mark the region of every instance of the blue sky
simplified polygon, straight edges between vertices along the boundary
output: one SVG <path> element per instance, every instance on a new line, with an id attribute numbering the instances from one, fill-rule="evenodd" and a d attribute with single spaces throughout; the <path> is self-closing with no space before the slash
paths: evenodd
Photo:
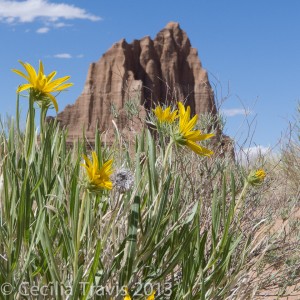
<path id="1" fill-rule="evenodd" d="M 60 94 L 58 98 L 60 110 L 77 99 L 83 88 L 89 64 L 99 59 L 105 51 L 114 43 L 124 38 L 129 42 L 149 34 L 152 38 L 170 21 L 177 21 L 188 34 L 193 47 L 197 48 L 203 67 L 207 69 L 211 83 L 215 88 L 218 103 L 222 103 L 221 107 L 226 119 L 225 133 L 235 138 L 237 144 L 246 147 L 269 147 L 275 146 L 288 127 L 289 122 L 293 119 L 300 96 L 300 40 L 299 36 L 300 26 L 300 1 L 260 0 L 243 1 L 235 0 L 154 0 L 146 2 L 134 0 L 105 1 L 99 0 L 24 0 L 20 1 L 0 0 L 0 32 L 1 38 L 0 73 L 1 103 L 0 116 L 15 115 L 15 91 L 18 84 L 23 83 L 22 79 L 10 71 L 13 68 L 22 69 L 17 60 L 25 61 L 37 67 L 39 58 L 44 62 L 46 74 L 57 69 L 58 77 L 70 75 L 74 86 L 66 93 Z M 26 100 L 23 100 L 22 109 L 26 111 Z M 244 140 L 249 134 L 251 138 L 244 145 Z M 250 113 L 245 119 L 245 111 Z"/>

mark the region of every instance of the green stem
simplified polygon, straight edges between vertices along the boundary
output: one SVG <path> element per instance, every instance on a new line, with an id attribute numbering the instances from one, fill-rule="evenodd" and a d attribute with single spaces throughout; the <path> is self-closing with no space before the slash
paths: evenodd
<path id="1" fill-rule="evenodd" d="M 163 163 L 163 173 L 164 171 L 165 170 L 167 166 L 167 162 L 169 154 L 171 150 L 173 143 L 174 143 L 172 139 L 169 143 L 165 152 Z"/>
<path id="2" fill-rule="evenodd" d="M 162 174 L 160 182 L 161 186 L 160 187 L 159 192 L 157 196 L 157 200 L 154 206 L 154 212 L 156 212 L 159 206 L 159 202 L 158 199 L 160 199 L 163 188 L 162 189 L 165 180 L 165 176 L 167 172 L 168 168 L 167 164 L 168 160 L 168 157 L 172 148 L 173 142 L 173 140 L 171 140 L 168 145 L 164 155 L 164 158 L 162 168 Z"/>
<path id="3" fill-rule="evenodd" d="M 20 132 L 20 116 L 19 101 L 19 93 L 17 94 L 16 109 L 16 125 L 18 137 L 22 136 L 21 135 Z"/>
<path id="4" fill-rule="evenodd" d="M 34 120 L 35 118 L 34 101 L 34 97 L 32 89 L 30 90 L 29 99 L 29 107 L 28 111 L 26 124 L 25 141 L 26 157 L 27 161 L 28 161 L 31 155 L 33 145 L 35 130 Z"/>
<path id="5" fill-rule="evenodd" d="M 168 168 L 167 164 L 170 152 L 172 148 L 173 142 L 174 144 L 173 140 L 171 140 L 168 145 L 164 155 L 164 158 L 162 167 L 162 171 L 161 184 L 163 185 L 165 178 L 166 173 L 168 169 Z"/>
<path id="6" fill-rule="evenodd" d="M 234 208 L 234 216 L 236 212 L 236 211 L 240 211 L 242 205 L 244 201 L 246 194 L 249 184 L 249 183 L 246 179 L 244 185 L 244 186 L 239 198 Z M 240 221 L 240 216 L 239 214 L 238 220 Z"/>
<path id="7" fill-rule="evenodd" d="M 44 138 L 45 121 L 47 112 L 47 107 L 43 107 L 41 108 L 40 119 L 40 137 L 41 143 L 43 142 Z"/>
<path id="8" fill-rule="evenodd" d="M 7 281 L 11 286 L 15 286 L 14 285 L 12 281 L 12 249 L 13 247 L 12 243 L 13 243 L 12 239 L 13 235 L 9 235 L 9 239 L 7 253 L 7 268 L 8 272 Z M 12 299 L 12 296 L 9 296 L 9 299 Z M 10 233 L 10 230 L 9 231 Z"/>
<path id="9" fill-rule="evenodd" d="M 86 199 L 86 190 L 83 195 L 83 196 L 80 209 L 78 223 L 77 230 L 77 234 L 75 240 L 75 255 L 73 269 L 74 267 L 74 279 L 76 278 L 78 269 L 79 249 L 80 251 L 81 242 L 80 237 L 81 239 L 82 227 L 83 219 L 85 207 Z"/>

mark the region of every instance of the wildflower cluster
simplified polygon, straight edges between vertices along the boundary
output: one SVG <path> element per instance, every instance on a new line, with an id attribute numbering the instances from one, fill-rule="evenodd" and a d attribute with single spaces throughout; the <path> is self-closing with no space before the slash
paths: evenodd
<path id="1" fill-rule="evenodd" d="M 165 287 L 135 296 L 142 289 L 133 287 L 137 279 L 146 279 L 159 284 L 171 275 L 181 274 L 178 280 L 170 280 L 171 299 L 204 299 L 208 294 L 211 300 L 223 297 L 240 273 L 234 273 L 234 280 L 227 274 L 241 267 L 248 250 L 242 243 L 243 237 L 234 226 L 242 224 L 248 187 L 262 185 L 267 173 L 261 169 L 253 171 L 244 178 L 244 186 L 241 192 L 236 188 L 233 174 L 228 188 L 225 167 L 220 170 L 222 177 L 216 176 L 218 180 L 224 178 L 220 192 L 218 183 L 211 201 L 199 201 L 199 190 L 191 193 L 189 188 L 201 184 L 202 175 L 195 171 L 200 165 L 193 165 L 191 181 L 187 184 L 177 161 L 171 156 L 173 146 L 190 150 L 198 155 L 208 157 L 214 153 L 200 143 L 213 137 L 215 133 L 204 133 L 197 128 L 198 115 L 192 115 L 190 107 L 178 101 L 176 108 L 156 106 L 151 115 L 151 123 L 155 125 L 162 145 L 168 148 L 156 147 L 155 138 L 149 131 L 136 139 L 135 157 L 126 151 L 126 166 L 113 171 L 114 160 L 123 158 L 123 148 L 112 158 L 102 151 L 100 137 L 96 134 L 95 150 L 87 155 L 84 142 L 68 152 L 64 133 L 55 122 L 48 124 L 42 121 L 38 139 L 35 124 L 35 103 L 41 108 L 41 120 L 45 120 L 47 109 L 52 106 L 59 111 L 55 93 L 62 91 L 70 87 L 69 76 L 55 79 L 56 71 L 45 76 L 42 61 L 37 72 L 30 64 L 20 62 L 26 72 L 12 70 L 28 81 L 17 89 L 17 93 L 29 91 L 29 106 L 25 134 L 14 135 L 14 128 L 2 142 L 9 150 L 1 165 L 0 184 L 0 199 L 4 204 L 0 206 L 1 216 L 7 226 L 0 226 L 1 256 L 6 262 L 6 268 L 0 268 L 0 282 L 7 279 L 15 290 L 34 264 L 37 270 L 28 280 L 38 282 L 42 279 L 52 282 L 60 278 L 63 283 L 71 281 L 77 296 L 80 291 L 80 282 L 88 280 L 84 293 L 92 292 L 92 283 L 112 282 L 128 285 L 121 294 L 118 289 L 118 299 L 130 300 L 137 297 L 147 300 L 162 299 Z M 211 205 L 211 218 L 202 223 L 201 204 Z M 21 151 L 15 152 L 15 135 L 19 140 L 18 144 Z M 243 258 L 240 266 L 236 267 L 239 257 Z M 191 159 L 187 157 L 182 163 L 190 163 Z M 181 280 L 184 274 L 188 274 L 188 280 Z M 202 226 L 211 221 L 212 226 Z M 23 249 L 29 250 L 24 257 Z M 115 196 L 119 201 L 110 201 Z M 17 269 L 21 270 L 21 275 L 16 273 Z M 220 278 L 224 278 L 224 283 L 220 283 Z M 35 207 L 34 214 L 30 207 Z M 82 164 L 78 166 L 81 158 Z"/>
<path id="2" fill-rule="evenodd" d="M 202 146 L 195 142 L 206 140 L 214 136 L 213 132 L 209 134 L 204 134 L 199 130 L 194 129 L 198 120 L 198 115 L 196 114 L 191 119 L 191 111 L 190 106 L 185 107 L 182 102 L 178 102 L 178 110 L 172 110 L 170 106 L 164 109 L 161 106 L 157 106 L 153 111 L 157 119 L 156 125 L 158 130 L 161 134 L 165 134 L 166 132 L 161 130 L 161 126 L 167 125 L 167 133 L 171 136 L 174 143 L 179 146 L 185 146 L 189 148 L 197 154 L 203 156 L 210 156 L 214 152 Z M 179 122 L 176 122 L 178 118 Z"/>

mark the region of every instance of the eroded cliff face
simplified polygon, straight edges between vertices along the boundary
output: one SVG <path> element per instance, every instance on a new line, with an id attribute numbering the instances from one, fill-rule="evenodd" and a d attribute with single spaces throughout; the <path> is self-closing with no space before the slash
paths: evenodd
<path id="1" fill-rule="evenodd" d="M 113 127 L 112 120 L 114 120 L 121 131 L 126 131 L 126 134 L 134 134 L 143 126 L 142 119 L 146 115 L 146 111 L 158 103 L 166 103 L 182 101 L 191 106 L 192 114 L 210 113 L 217 114 L 213 94 L 206 71 L 203 69 L 196 49 L 191 47 L 189 39 L 178 23 L 171 22 L 157 34 L 154 40 L 147 36 L 139 40 L 135 40 L 129 44 L 123 39 L 114 45 L 101 57 L 99 61 L 90 65 L 85 85 L 82 93 L 73 105 L 68 105 L 58 116 L 61 125 L 67 127 L 69 132 L 69 141 L 82 136 L 82 128 L 84 127 L 88 139 L 92 143 L 97 125 L 101 131 L 106 131 L 108 141 L 113 137 Z M 139 111 L 139 116 L 128 116 L 129 106 L 134 102 Z"/>

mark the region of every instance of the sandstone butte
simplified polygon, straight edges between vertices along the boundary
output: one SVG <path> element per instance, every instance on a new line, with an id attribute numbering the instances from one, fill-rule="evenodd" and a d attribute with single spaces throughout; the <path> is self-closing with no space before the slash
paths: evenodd
<path id="1" fill-rule="evenodd" d="M 169 22 L 165 28 L 161 30 L 153 40 L 148 36 L 128 44 L 124 38 L 113 45 L 98 61 L 91 64 L 89 68 L 84 88 L 82 93 L 73 105 L 69 105 L 56 116 L 62 127 L 68 127 L 68 135 L 67 142 L 71 143 L 81 137 L 84 128 L 88 142 L 93 145 L 96 127 L 103 133 L 103 138 L 109 143 L 114 139 L 114 126 L 112 120 L 114 120 L 122 135 L 129 139 L 134 138 L 144 125 L 144 120 L 148 110 L 152 108 L 157 104 L 168 104 L 182 101 L 191 107 L 192 114 L 210 113 L 216 116 L 217 110 L 214 99 L 214 94 L 208 79 L 208 76 L 199 59 L 197 50 L 193 48 L 187 35 L 176 22 Z M 217 135 L 217 143 L 222 139 L 222 143 L 227 149 L 229 139 L 219 131 Z"/>

